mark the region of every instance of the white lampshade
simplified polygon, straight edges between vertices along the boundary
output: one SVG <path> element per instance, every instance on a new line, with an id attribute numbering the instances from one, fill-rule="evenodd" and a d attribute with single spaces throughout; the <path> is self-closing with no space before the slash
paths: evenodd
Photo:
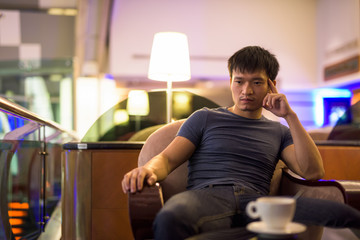
<path id="1" fill-rule="evenodd" d="M 147 116 L 149 113 L 149 100 L 147 92 L 143 90 L 131 90 L 129 93 L 127 103 L 127 110 L 129 115 L 143 116 Z"/>
<path id="2" fill-rule="evenodd" d="M 153 80 L 164 81 L 185 81 L 191 79 L 190 66 L 190 62 L 188 44 L 187 37 L 185 34 L 176 32 L 161 32 L 155 34 L 152 47 L 148 74 L 148 78 Z"/>

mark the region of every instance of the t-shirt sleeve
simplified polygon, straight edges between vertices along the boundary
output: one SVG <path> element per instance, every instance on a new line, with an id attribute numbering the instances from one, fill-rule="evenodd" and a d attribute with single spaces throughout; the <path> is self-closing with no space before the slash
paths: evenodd
<path id="1" fill-rule="evenodd" d="M 289 128 L 283 125 L 281 125 L 282 135 L 281 147 L 280 152 L 281 152 L 288 146 L 293 144 L 293 139 Z"/>
<path id="2" fill-rule="evenodd" d="M 187 120 L 183 123 L 177 134 L 177 136 L 181 136 L 186 138 L 192 142 L 195 146 L 199 146 L 203 135 L 204 129 L 206 123 L 207 115 L 208 114 L 205 108 L 203 108 L 203 109 L 195 111 L 194 113 L 189 116 Z"/>

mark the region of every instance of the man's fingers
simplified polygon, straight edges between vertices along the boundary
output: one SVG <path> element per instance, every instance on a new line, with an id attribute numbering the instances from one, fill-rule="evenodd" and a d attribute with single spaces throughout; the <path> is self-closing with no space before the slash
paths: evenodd
<path id="1" fill-rule="evenodd" d="M 265 107 L 267 109 L 271 109 L 273 106 L 273 99 L 274 99 L 273 95 L 268 93 L 264 99 L 263 102 L 263 107 Z"/>
<path id="2" fill-rule="evenodd" d="M 278 93 L 277 89 L 274 84 L 272 80 L 271 81 L 269 77 L 268 82 L 269 86 L 272 93 Z"/>
<path id="3" fill-rule="evenodd" d="M 277 94 L 273 94 L 275 93 L 271 94 L 267 94 L 264 99 L 263 102 L 263 107 L 267 109 L 270 109 L 275 108 L 281 99 L 281 95 Z"/>
<path id="4" fill-rule="evenodd" d="M 278 105 L 280 98 L 281 100 L 281 96 L 277 95 L 272 98 L 271 99 L 271 106 L 272 108 L 277 106 L 277 103 Z"/>
<path id="5" fill-rule="evenodd" d="M 129 192 L 129 191 L 133 193 L 137 191 L 142 190 L 144 185 L 144 180 L 147 179 L 147 183 L 150 185 L 154 184 L 156 181 L 156 175 L 150 171 L 145 168 L 140 167 L 140 168 L 133 169 L 133 170 L 124 175 L 124 177 L 122 181 L 122 185 L 123 191 L 124 193 Z"/>
<path id="6" fill-rule="evenodd" d="M 142 190 L 145 177 L 147 177 L 147 173 L 143 171 L 140 171 L 137 176 L 137 190 Z"/>
<path id="7" fill-rule="evenodd" d="M 125 175 L 124 178 L 122 181 L 122 189 L 124 193 L 127 193 L 129 189 L 128 188 L 126 182 Z"/>
<path id="8" fill-rule="evenodd" d="M 129 192 L 134 193 L 143 189 L 145 178 L 149 185 L 153 185 L 157 180 L 157 177 L 152 170 L 150 170 L 145 167 L 138 167 L 129 172 L 125 174 L 123 179 L 122 182 L 122 188 L 124 193 L 125 193 Z"/>
<path id="9" fill-rule="evenodd" d="M 130 179 L 129 178 L 130 192 L 132 192 L 133 193 L 137 191 L 138 174 L 139 174 L 137 169 L 133 171 L 132 171 Z"/>
<path id="10" fill-rule="evenodd" d="M 130 191 L 130 181 L 132 173 L 133 172 L 127 172 L 129 173 L 125 174 L 122 182 L 122 187 L 125 194 L 127 192 Z"/>
<path id="11" fill-rule="evenodd" d="M 151 174 L 153 175 L 147 179 L 147 182 L 150 186 L 154 184 L 155 183 L 157 179 L 155 174 Z"/>
<path id="12" fill-rule="evenodd" d="M 132 192 L 136 192 L 137 190 L 138 175 L 139 173 L 138 169 L 135 169 L 125 174 L 122 182 L 122 186 L 124 193 L 128 192 L 128 191 Z"/>
<path id="13" fill-rule="evenodd" d="M 264 97 L 263 102 L 263 107 L 266 108 L 267 107 L 267 103 L 268 95 L 270 94 L 268 94 Z"/>

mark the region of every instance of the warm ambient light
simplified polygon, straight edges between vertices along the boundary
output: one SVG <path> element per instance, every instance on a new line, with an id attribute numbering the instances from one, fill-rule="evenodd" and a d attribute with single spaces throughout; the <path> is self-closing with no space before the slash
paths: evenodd
<path id="1" fill-rule="evenodd" d="M 117 109 L 114 111 L 113 120 L 115 125 L 126 125 L 129 121 L 129 115 L 127 111 L 128 110 L 122 109 Z"/>
<path id="2" fill-rule="evenodd" d="M 23 229 L 19 228 L 14 228 L 14 227 L 11 229 L 13 234 L 16 235 L 23 233 Z"/>
<path id="3" fill-rule="evenodd" d="M 27 212 L 25 211 L 9 210 L 8 212 L 8 216 L 11 217 L 23 217 L 27 216 Z"/>
<path id="4" fill-rule="evenodd" d="M 149 79 L 160 81 L 167 81 L 167 122 L 171 122 L 172 110 L 172 82 L 177 81 L 185 81 L 190 80 L 191 76 L 190 69 L 190 60 L 189 53 L 187 36 L 185 34 L 176 32 L 161 32 L 155 34 L 152 47 L 149 67 L 148 76 Z"/>
<path id="5" fill-rule="evenodd" d="M 75 9 L 71 9 L 55 8 L 49 8 L 51 9 L 47 9 L 49 10 L 47 11 L 49 15 L 60 15 L 73 16 L 77 15 L 77 10 Z"/>
<path id="6" fill-rule="evenodd" d="M 29 209 L 29 204 L 26 202 L 22 203 L 18 202 L 10 202 L 9 204 L 8 202 L 8 207 L 12 209 Z"/>
<path id="7" fill-rule="evenodd" d="M 143 90 L 131 90 L 129 93 L 127 103 L 127 110 L 129 115 L 146 116 L 149 114 L 149 101 L 147 92 Z"/>
<path id="8" fill-rule="evenodd" d="M 20 225 L 24 223 L 24 220 L 19 218 L 13 218 L 9 219 L 9 222 L 11 226 Z"/>
<path id="9" fill-rule="evenodd" d="M 143 90 L 131 90 L 129 93 L 127 103 L 127 110 L 129 115 L 134 115 L 135 117 L 135 131 L 139 131 L 141 127 L 141 116 L 147 116 L 149 113 L 149 100 L 147 92 Z"/>
<path id="10" fill-rule="evenodd" d="M 161 32 L 155 34 L 152 47 L 150 61 L 149 70 L 148 75 L 149 79 L 161 81 L 185 81 L 191 79 L 190 68 L 190 63 L 187 37 L 184 33 L 170 32 Z"/>

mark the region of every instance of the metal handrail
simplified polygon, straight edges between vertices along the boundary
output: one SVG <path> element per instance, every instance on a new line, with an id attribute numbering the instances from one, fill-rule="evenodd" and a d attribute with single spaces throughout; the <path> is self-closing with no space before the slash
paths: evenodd
<path id="1" fill-rule="evenodd" d="M 0 109 L 7 113 L 17 117 L 32 121 L 34 121 L 42 125 L 50 127 L 60 131 L 66 133 L 75 139 L 79 139 L 77 135 L 74 131 L 67 130 L 63 128 L 57 123 L 53 121 L 49 120 L 47 120 L 36 114 L 17 104 L 12 102 L 5 98 L 1 97 L 0 98 Z"/>

